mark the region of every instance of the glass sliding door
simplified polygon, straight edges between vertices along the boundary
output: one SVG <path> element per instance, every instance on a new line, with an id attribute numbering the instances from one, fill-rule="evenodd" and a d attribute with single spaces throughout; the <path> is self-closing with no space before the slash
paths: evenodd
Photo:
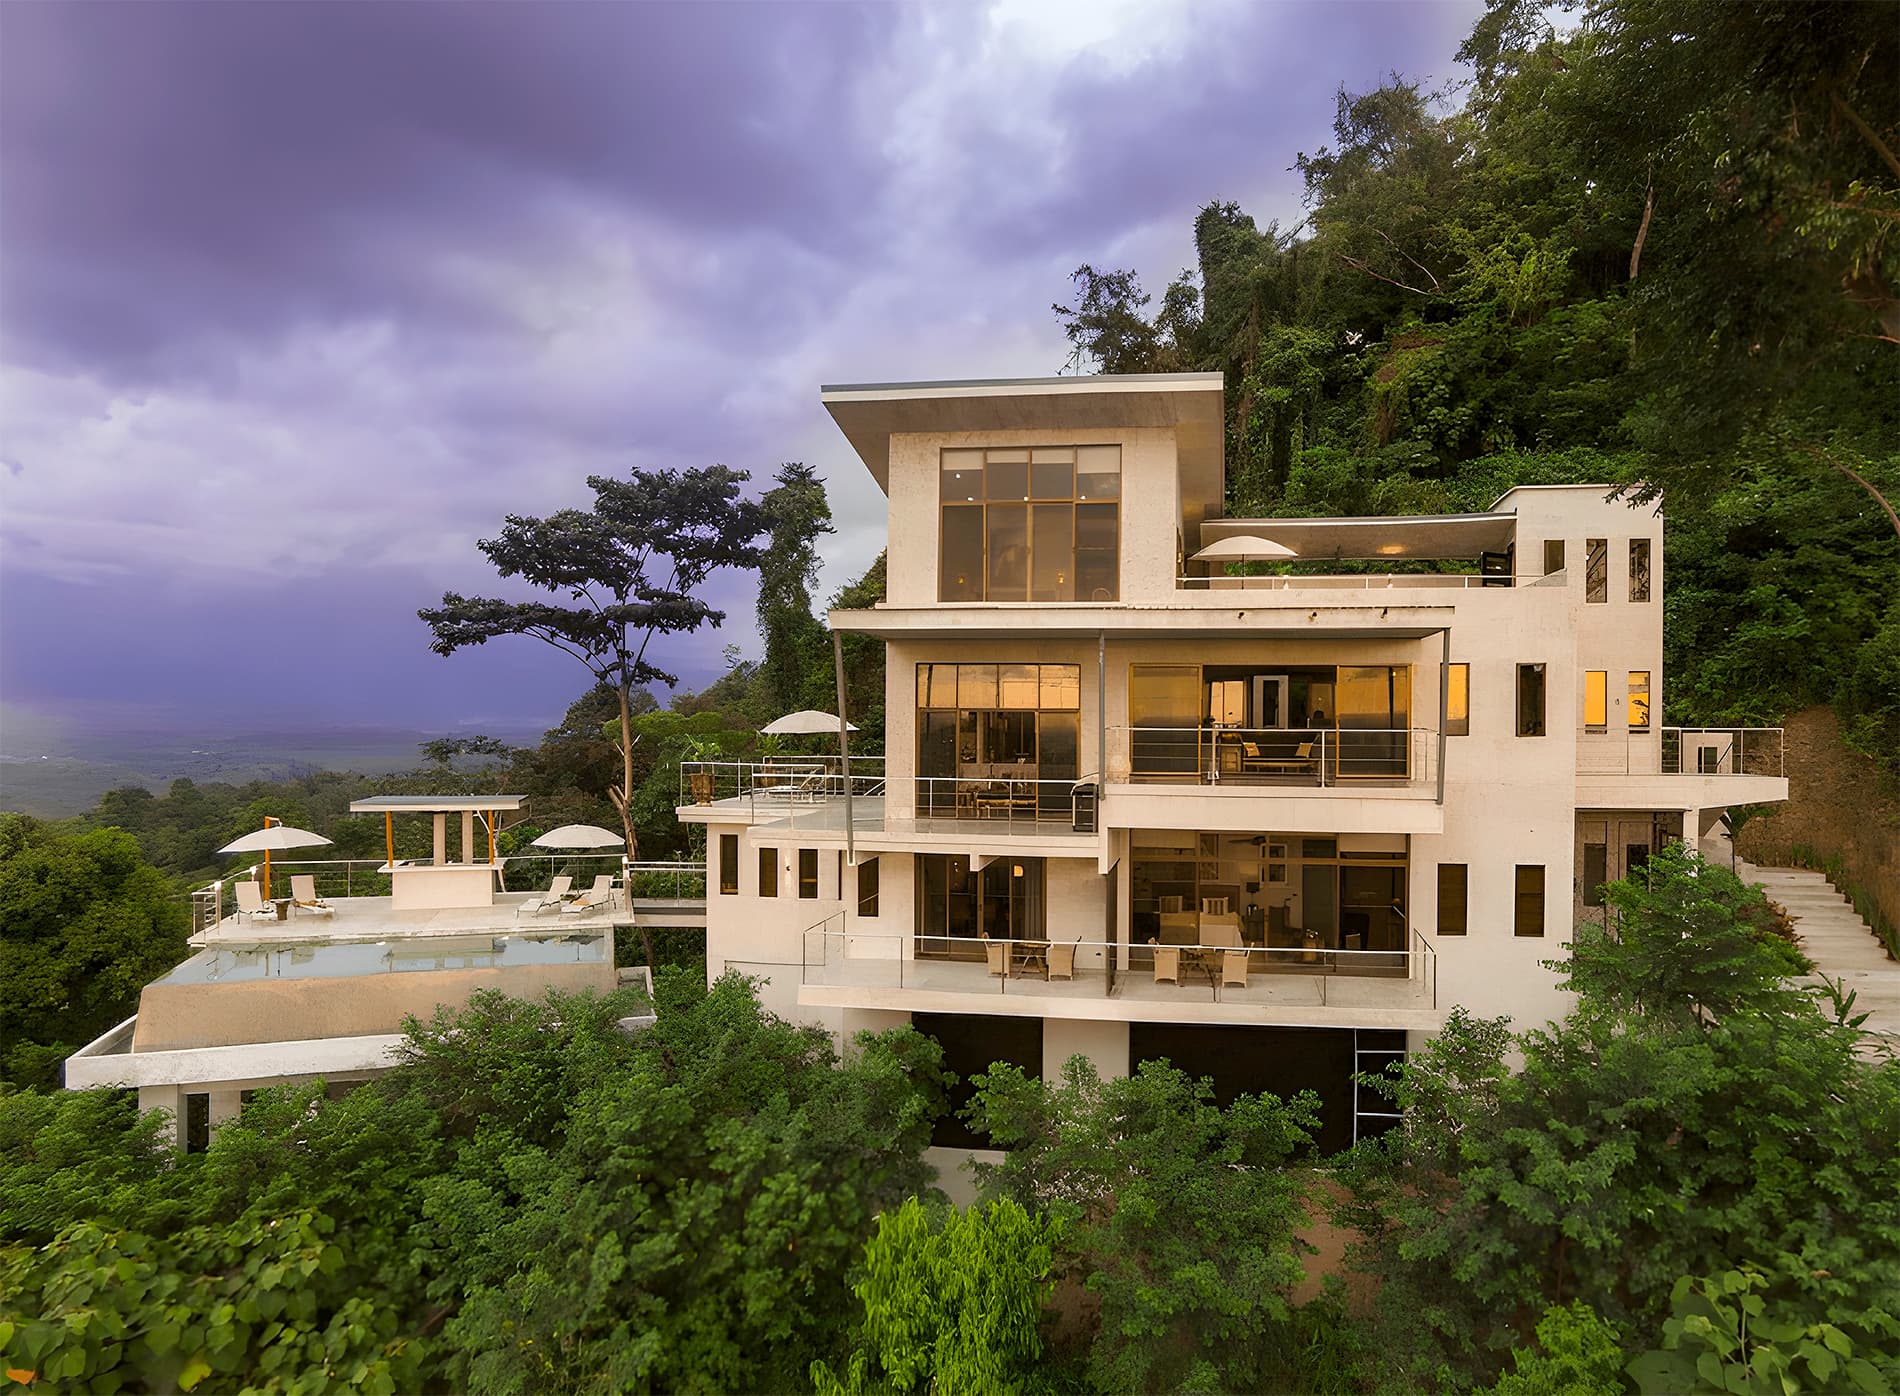
<path id="1" fill-rule="evenodd" d="M 994 940 L 1043 940 L 1045 891 L 1043 859 L 997 859 L 973 874 L 966 855 L 919 855 L 917 942 L 917 958 L 979 962 L 985 959 L 982 935 Z"/>

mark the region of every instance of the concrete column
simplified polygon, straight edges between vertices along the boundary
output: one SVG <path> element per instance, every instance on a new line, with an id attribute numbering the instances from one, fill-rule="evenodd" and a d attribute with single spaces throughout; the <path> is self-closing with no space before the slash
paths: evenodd
<path id="1" fill-rule="evenodd" d="M 140 1086 L 139 1091 L 139 1108 L 142 1113 L 158 1110 L 167 1112 L 170 1117 L 168 1126 L 160 1135 L 175 1149 L 182 1150 L 184 1142 L 183 1136 L 184 1114 L 181 1088 L 174 1085 Z"/>
<path id="2" fill-rule="evenodd" d="M 1130 1069 L 1129 1024 L 1122 1022 L 1045 1018 L 1043 1026 L 1043 1079 L 1052 1082 L 1059 1079 L 1063 1067 L 1070 1057 L 1081 1055 L 1089 1059 L 1102 1079 L 1113 1079 L 1128 1076 Z"/>
<path id="3" fill-rule="evenodd" d="M 479 861 L 475 851 L 474 828 L 474 815 L 472 811 L 463 811 L 461 818 L 461 841 L 462 863 L 471 864 Z"/>
<path id="4" fill-rule="evenodd" d="M 908 1011 L 877 1009 L 854 1009 L 848 1008 L 843 1011 L 842 1033 L 843 1045 L 847 1050 L 857 1034 L 864 1031 L 881 1032 L 910 1024 L 911 1015 Z"/>
<path id="5" fill-rule="evenodd" d="M 447 841 L 446 814 L 439 812 L 433 815 L 433 863 L 439 866 L 447 863 Z"/>
<path id="6" fill-rule="evenodd" d="M 209 1124 L 213 1134 L 222 1124 L 240 1115 L 242 1107 L 241 1091 L 233 1087 L 209 1090 Z"/>

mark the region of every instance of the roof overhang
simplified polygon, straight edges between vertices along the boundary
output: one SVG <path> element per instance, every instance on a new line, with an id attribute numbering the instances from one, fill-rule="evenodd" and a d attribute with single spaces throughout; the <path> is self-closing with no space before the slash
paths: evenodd
<path id="1" fill-rule="evenodd" d="M 1221 499 L 1224 489 L 1224 375 L 1215 372 L 825 385 L 820 399 L 881 488 L 889 492 L 890 436 L 896 433 L 1031 430 L 1087 431 L 1158 427 L 1175 430 L 1183 499 Z"/>
<path id="2" fill-rule="evenodd" d="M 527 797 L 508 795 L 479 796 L 383 795 L 352 801 L 349 807 L 350 813 L 443 813 L 512 811 L 522 809 Z"/>
<path id="3" fill-rule="evenodd" d="M 1228 537 L 1257 535 L 1292 549 L 1297 558 L 1309 560 L 1472 559 L 1486 552 L 1503 552 L 1514 542 L 1517 520 L 1515 513 L 1482 513 L 1478 514 L 1324 518 L 1215 519 L 1203 521 L 1200 537 L 1203 546 Z"/>

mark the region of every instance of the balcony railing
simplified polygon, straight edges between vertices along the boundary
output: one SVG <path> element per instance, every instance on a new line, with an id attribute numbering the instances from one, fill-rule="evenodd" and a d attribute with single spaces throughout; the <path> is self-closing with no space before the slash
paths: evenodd
<path id="1" fill-rule="evenodd" d="M 1748 776 L 1784 777 L 1785 773 L 1783 728 L 1695 728 L 1663 727 L 1656 738 L 1641 732 L 1620 739 L 1586 735 L 1578 746 L 1578 769 L 1581 774 Z"/>
<path id="2" fill-rule="evenodd" d="M 836 755 L 773 757 L 746 761 L 687 761 L 680 764 L 680 804 L 703 804 L 741 797 L 766 803 L 800 804 L 842 798 L 845 791 L 844 765 Z M 875 796 L 883 794 L 885 763 L 882 755 L 850 757 L 850 783 L 853 796 Z"/>
<path id="3" fill-rule="evenodd" d="M 1140 782 L 1307 787 L 1416 785 L 1436 780 L 1437 732 L 1425 727 L 1381 729 L 1252 729 L 1209 725 L 1198 727 L 1119 727 L 1111 729 L 1111 767 L 1128 773 L 1110 777 Z"/>
<path id="4" fill-rule="evenodd" d="M 1046 938 L 1008 940 L 857 932 L 841 912 L 803 933 L 801 976 L 803 984 L 851 988 L 916 990 L 991 995 L 1102 997 L 1178 1003 L 1183 1001 L 1311 1008 L 1436 1008 L 1436 954 L 1423 936 L 1413 930 L 1408 950 L 1329 950 L 1220 945 L 1129 945 L 1050 932 Z M 936 954 L 915 954 L 918 946 L 929 946 Z M 1155 952 L 1162 951 L 1159 978 Z"/>
<path id="5" fill-rule="evenodd" d="M 890 780 L 884 774 L 884 757 L 851 758 L 852 827 L 859 832 L 930 832 L 976 824 L 998 832 L 1094 833 L 1098 793 L 1095 778 L 1040 778 L 1038 767 L 1025 766 L 982 776 L 927 776 Z M 845 826 L 845 778 L 836 758 L 806 762 L 688 762 L 682 767 L 682 789 L 689 803 L 736 802 L 751 823 L 842 833 Z"/>
<path id="6" fill-rule="evenodd" d="M 1458 589 L 1523 586 L 1561 586 L 1566 582 L 1564 571 L 1547 574 L 1462 574 L 1425 572 L 1342 574 L 1185 575 L 1176 577 L 1177 590 L 1249 590 L 1272 591 L 1299 590 L 1370 591 L 1417 588 Z"/>

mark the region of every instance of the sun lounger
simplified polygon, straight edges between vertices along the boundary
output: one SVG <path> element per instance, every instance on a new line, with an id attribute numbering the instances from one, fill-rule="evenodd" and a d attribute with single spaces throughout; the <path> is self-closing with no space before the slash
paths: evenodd
<path id="1" fill-rule="evenodd" d="M 323 915 L 334 915 L 334 908 L 318 896 L 315 888 L 314 875 L 292 875 L 292 907 L 295 912 Z"/>
<path id="2" fill-rule="evenodd" d="M 275 905 L 263 898 L 261 884 L 254 880 L 247 879 L 238 881 L 233 884 L 240 914 L 244 914 L 259 918 L 277 919 L 278 914 Z"/>
<path id="3" fill-rule="evenodd" d="M 524 912 L 537 915 L 545 911 L 558 909 L 568 894 L 573 882 L 572 876 L 563 874 L 554 878 L 548 891 L 539 897 L 530 899 L 517 908 L 517 916 Z"/>
<path id="4" fill-rule="evenodd" d="M 571 900 L 561 907 L 562 915 L 583 915 L 610 905 L 614 899 L 613 874 L 602 874 L 597 876 L 592 887 L 578 897 Z"/>

